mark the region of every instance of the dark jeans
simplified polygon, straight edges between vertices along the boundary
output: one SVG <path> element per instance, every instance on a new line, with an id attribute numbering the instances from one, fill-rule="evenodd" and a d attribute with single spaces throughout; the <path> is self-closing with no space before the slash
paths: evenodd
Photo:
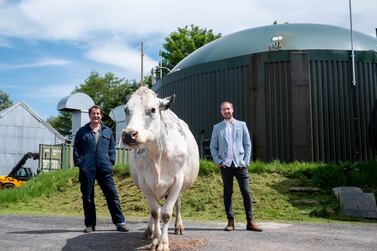
<path id="1" fill-rule="evenodd" d="M 228 220 L 234 218 L 232 207 L 233 180 L 233 177 L 236 177 L 239 185 L 243 200 L 244 208 L 247 220 L 252 219 L 252 202 L 251 195 L 249 189 L 249 176 L 248 169 L 245 167 L 240 168 L 230 167 L 224 167 L 220 169 L 223 182 L 223 191 L 225 211 L 227 216 Z"/>
<path id="2" fill-rule="evenodd" d="M 125 222 L 125 219 L 121 209 L 119 198 L 114 184 L 112 172 L 105 172 L 107 173 L 97 171 L 96 173 L 88 173 L 90 172 L 80 170 L 80 179 L 82 196 L 85 221 L 84 221 L 86 226 L 96 226 L 96 211 L 94 197 L 94 179 L 96 179 L 98 184 L 103 192 L 106 199 L 108 208 L 112 217 L 112 221 L 114 224 L 118 223 Z"/>

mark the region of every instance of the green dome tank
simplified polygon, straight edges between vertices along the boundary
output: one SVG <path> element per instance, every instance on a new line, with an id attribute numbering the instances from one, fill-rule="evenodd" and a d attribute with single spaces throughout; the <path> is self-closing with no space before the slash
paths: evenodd
<path id="1" fill-rule="evenodd" d="M 248 29 L 233 33 L 213 41 L 198 49 L 185 58 L 173 68 L 172 72 L 187 68 L 199 64 L 245 55 L 275 50 L 351 50 L 350 34 L 350 30 L 345 28 L 335 26 L 319 24 L 276 24 L 272 25 Z M 377 39 L 368 35 L 353 30 L 353 36 L 354 50 L 366 51 L 370 50 L 377 51 Z"/>

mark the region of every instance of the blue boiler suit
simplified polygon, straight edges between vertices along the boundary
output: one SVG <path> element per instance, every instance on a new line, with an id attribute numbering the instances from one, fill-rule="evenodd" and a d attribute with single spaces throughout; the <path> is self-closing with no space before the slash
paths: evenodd
<path id="1" fill-rule="evenodd" d="M 73 157 L 75 166 L 79 167 L 79 178 L 81 185 L 81 189 L 85 221 L 86 226 L 96 226 L 96 213 L 94 197 L 94 180 L 96 179 L 98 184 L 102 190 L 106 199 L 109 210 L 114 224 L 125 222 L 125 218 L 122 212 L 118 195 L 114 183 L 112 166 L 115 162 L 116 155 L 115 148 L 115 144 L 111 129 L 103 125 L 99 131 L 99 135 L 98 142 L 96 142 L 94 133 L 88 123 L 77 131 L 74 142 Z"/>

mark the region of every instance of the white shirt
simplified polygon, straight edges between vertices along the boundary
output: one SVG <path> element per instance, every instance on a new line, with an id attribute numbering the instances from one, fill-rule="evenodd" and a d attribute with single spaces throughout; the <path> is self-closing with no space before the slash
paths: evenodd
<path id="1" fill-rule="evenodd" d="M 226 140 L 228 144 L 228 151 L 227 149 L 226 159 L 225 159 L 223 164 L 228 167 L 231 166 L 232 162 L 233 162 L 235 166 L 237 166 L 234 157 L 233 138 L 233 133 L 234 127 L 233 120 L 229 122 L 225 121 L 226 127 L 225 132 Z"/>

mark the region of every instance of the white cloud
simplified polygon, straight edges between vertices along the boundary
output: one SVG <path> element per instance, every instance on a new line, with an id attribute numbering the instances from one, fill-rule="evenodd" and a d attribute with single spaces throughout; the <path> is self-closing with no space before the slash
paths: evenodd
<path id="1" fill-rule="evenodd" d="M 93 38 L 100 36 L 121 36 L 129 41 L 153 34 L 162 34 L 166 35 L 177 28 L 186 25 L 195 24 L 204 27 L 213 28 L 215 32 L 226 34 L 242 29 L 271 24 L 275 20 L 293 23 L 305 22 L 316 23 L 325 23 L 348 28 L 348 0 L 332 0 L 302 1 L 296 0 L 281 2 L 274 0 L 236 0 L 232 1 L 224 0 L 191 0 L 188 4 L 183 4 L 179 1 L 161 0 L 152 2 L 145 0 L 134 1 L 128 0 L 77 0 L 25 0 L 15 4 L 4 4 L 0 10 L 0 33 L 9 35 L 32 38 L 60 40 L 78 40 L 90 42 Z M 377 22 L 377 2 L 373 0 L 353 1 L 353 8 L 355 29 L 374 36 L 374 29 Z"/>
<path id="2" fill-rule="evenodd" d="M 37 83 L 31 83 L 23 85 L 12 84 L 8 83 L 9 84 L 0 83 L 0 88 L 5 90 L 6 93 L 12 93 L 11 98 L 15 95 L 17 99 L 22 99 L 26 97 L 29 98 L 36 98 L 41 100 L 44 99 L 60 99 L 71 94 L 71 92 L 75 89 L 76 85 L 72 84 L 76 81 L 74 81 L 67 83 L 52 83 L 48 85 L 41 85 Z M 16 93 L 13 92 L 16 91 Z"/>
<path id="3" fill-rule="evenodd" d="M 224 35 L 244 29 L 272 24 L 273 21 L 295 23 L 324 23 L 349 28 L 348 1 L 344 0 L 324 1 L 326 0 L 308 1 L 292 0 L 283 4 L 275 0 L 236 0 L 232 1 L 222 0 L 191 0 L 189 4 L 183 4 L 179 1 L 163 0 L 152 2 L 145 0 L 133 1 L 127 0 L 53 0 L 22 0 L 15 3 L 0 0 L 0 35 L 16 38 L 25 38 L 30 40 L 77 41 L 81 43 L 89 49 L 86 54 L 91 60 L 119 67 L 125 70 L 127 75 L 139 79 L 140 58 L 137 46 L 140 41 L 148 41 L 152 36 L 155 40 L 145 47 L 155 46 L 145 54 L 145 66 L 146 72 L 157 63 L 152 58 L 157 58 L 158 51 L 162 46 L 163 38 L 178 27 L 193 24 L 212 29 L 216 33 L 220 33 Z M 377 22 L 377 2 L 373 0 L 353 1 L 354 29 L 375 36 L 375 26 Z M 49 65 L 63 65 L 69 62 L 63 61 L 40 62 L 18 65 L 0 65 L 0 69 L 6 69 L 39 67 Z"/>
<path id="4" fill-rule="evenodd" d="M 161 0 L 152 2 L 145 0 L 134 1 L 128 0 L 53 0 L 21 0 L 16 2 L 0 0 L 0 36 L 32 40 L 65 41 L 76 41 L 89 48 L 86 54 L 91 60 L 102 63 L 116 66 L 126 71 L 125 75 L 139 79 L 140 61 L 138 48 L 139 41 L 149 41 L 152 37 L 154 41 L 146 44 L 146 48 L 151 47 L 145 54 L 145 66 L 146 72 L 157 63 L 152 58 L 157 58 L 158 51 L 162 46 L 163 38 L 178 27 L 193 24 L 212 29 L 216 33 L 220 33 L 224 35 L 244 29 L 272 24 L 275 20 L 279 22 L 300 23 L 323 23 L 349 28 L 348 0 L 337 0 L 327 1 L 323 0 L 311 1 L 292 0 L 284 3 L 274 0 L 206 0 L 192 0 L 187 4 L 183 4 L 179 1 Z M 377 2 L 372 0 L 353 1 L 354 29 L 375 36 L 375 26 L 377 22 Z M 18 65 L 0 65 L 0 69 L 10 69 L 20 67 L 28 68 L 49 65 L 63 65 L 69 62 L 64 61 L 40 62 Z M 8 43 L 0 41 L 0 45 Z"/>
<path id="5" fill-rule="evenodd" d="M 104 63 L 118 67 L 123 68 L 128 79 L 140 79 L 141 62 L 141 58 L 140 47 L 132 48 L 126 45 L 116 41 L 111 41 L 109 42 L 102 42 L 93 44 L 91 49 L 87 53 L 88 58 L 97 62 Z M 148 56 L 144 54 L 144 73 L 147 74 L 151 68 L 159 63 Z"/>
<path id="6" fill-rule="evenodd" d="M 0 70 L 21 69 L 32 69 L 36 79 L 29 83 L 28 75 L 23 71 L 15 72 L 23 80 L 5 79 L 0 80 L 9 83 L 16 81 L 14 85 L 0 83 L 0 87 L 10 91 L 12 99 L 27 97 L 40 109 L 50 109 L 50 113 L 56 113 L 56 105 L 61 98 L 69 94 L 76 87 L 70 83 L 81 83 L 90 70 L 110 71 L 127 79 L 140 79 L 140 41 L 145 41 L 144 73 L 148 74 L 151 68 L 157 64 L 158 51 L 162 46 L 163 39 L 179 27 L 192 24 L 211 29 L 216 33 L 228 34 L 244 29 L 272 24 L 276 20 L 280 23 L 284 22 L 295 23 L 320 23 L 349 28 L 348 0 L 319 0 L 313 1 L 292 0 L 283 2 L 274 0 L 192 0 L 183 4 L 182 1 L 162 0 L 153 1 L 143 0 L 134 1 L 128 0 L 16 0 L 0 0 L 0 49 L 5 51 L 9 47 L 16 51 L 27 44 L 43 42 L 48 46 L 56 42 L 69 42 L 76 50 L 69 52 L 70 61 L 45 55 L 57 47 L 46 47 L 46 51 L 40 52 L 46 58 L 32 59 L 33 55 L 26 55 L 29 61 L 17 64 L 7 61 L 8 57 L 1 57 Z M 369 0 L 357 1 L 353 0 L 352 4 L 353 14 L 353 29 L 374 36 L 377 22 L 377 0 Z M 67 77 L 60 79 L 61 83 L 54 82 L 57 76 L 50 76 L 52 71 L 44 71 L 44 67 L 69 65 L 63 70 Z M 53 83 L 46 85 L 46 79 L 53 79 Z M 84 50 L 84 55 L 77 54 Z M 13 61 L 19 60 L 16 55 Z M 92 61 L 85 60 L 85 56 Z M 64 46 L 59 48 L 64 51 Z"/>
<path id="7" fill-rule="evenodd" d="M 19 64 L 4 64 L 0 63 L 0 70 L 20 69 L 21 68 L 33 68 L 51 66 L 60 66 L 69 64 L 69 61 L 63 59 L 59 59 L 47 58 L 45 59 L 41 59 L 37 61 L 29 63 Z"/>
<path id="8" fill-rule="evenodd" d="M 59 100 L 64 97 L 70 95 L 76 86 L 71 84 L 50 84 L 52 85 L 44 86 L 38 86 L 37 88 L 33 88 L 28 91 L 29 92 L 23 95 L 26 97 L 32 98 L 51 99 L 55 100 L 57 99 Z"/>

